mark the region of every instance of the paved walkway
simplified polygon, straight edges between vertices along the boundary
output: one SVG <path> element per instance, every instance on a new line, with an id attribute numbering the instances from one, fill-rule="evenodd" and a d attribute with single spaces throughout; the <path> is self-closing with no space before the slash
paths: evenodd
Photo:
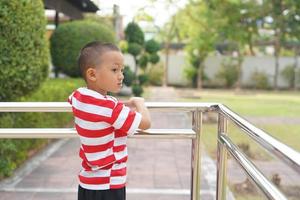
<path id="1" fill-rule="evenodd" d="M 167 199 L 180 200 L 186 200 L 190 199 L 190 182 L 191 140 L 177 140 L 137 139 L 131 138 L 128 143 L 129 157 L 128 170 L 127 200 L 149 200 L 156 199 L 163 200 Z M 0 185 L 0 200 L 13 199 L 41 200 L 44 199 L 70 200 L 76 199 L 77 183 L 77 174 L 79 170 L 80 162 L 78 155 L 79 143 L 78 139 L 64 139 L 54 143 L 44 150 L 44 152 L 36 156 L 11 179 L 3 181 Z M 213 161 L 205 154 L 202 156 L 202 165 L 201 194 L 203 200 L 210 200 L 215 199 L 215 173 L 216 169 Z M 191 122 L 189 116 L 184 113 L 171 113 L 152 113 L 153 128 L 186 128 L 191 127 Z M 156 96 L 150 101 L 173 101 L 176 97 L 176 93 L 173 88 L 153 88 L 151 96 Z"/>
<path id="2" fill-rule="evenodd" d="M 152 199 L 165 200 L 169 199 L 178 200 L 186 200 L 190 199 L 190 174 L 191 152 L 191 141 L 175 139 L 171 140 L 145 139 L 137 139 L 131 138 L 128 142 L 129 159 L 128 168 L 127 200 L 148 200 Z M 15 199 L 41 200 L 45 199 L 62 200 L 73 200 L 77 198 L 77 174 L 79 170 L 80 162 L 78 155 L 79 143 L 78 139 L 65 139 L 56 141 L 50 145 L 42 152 L 35 156 L 24 166 L 19 170 L 13 178 L 0 182 L 0 200 Z M 202 157 L 201 200 L 208 200 L 215 199 L 215 174 L 216 170 L 215 163 L 203 150 Z M 151 112 L 152 118 L 152 128 L 191 128 L 191 122 L 190 117 L 187 113 L 164 112 L 163 115 L 158 112 Z M 272 161 L 272 162 L 257 161 L 256 163 L 269 177 L 276 172 L 279 173 L 284 185 L 289 185 L 299 181 L 299 175 L 287 169 L 284 164 Z M 152 88 L 149 101 L 175 101 L 178 95 L 178 91 L 171 88 Z M 228 176 L 230 181 L 234 183 L 240 183 L 244 181 L 246 176 L 235 162 L 231 160 L 229 164 Z"/>

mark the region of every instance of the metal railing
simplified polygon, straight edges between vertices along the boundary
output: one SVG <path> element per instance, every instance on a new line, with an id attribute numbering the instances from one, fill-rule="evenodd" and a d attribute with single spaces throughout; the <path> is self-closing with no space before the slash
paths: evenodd
<path id="1" fill-rule="evenodd" d="M 226 196 L 227 182 L 226 178 L 227 158 L 228 151 L 241 167 L 268 199 L 277 200 L 285 200 L 286 198 L 259 170 L 239 149 L 231 140 L 228 136 L 227 132 L 228 121 L 231 121 L 265 149 L 283 161 L 297 172 L 300 173 L 300 154 L 296 151 L 274 138 L 262 130 L 254 126 L 222 104 L 212 103 L 190 103 L 168 102 L 147 102 L 147 107 L 151 109 L 183 111 L 192 112 L 192 129 L 151 129 L 143 131 L 139 131 L 132 137 L 143 138 L 159 138 L 192 139 L 192 143 L 191 182 L 191 200 L 200 200 L 200 182 L 201 156 L 200 145 L 202 133 L 202 115 L 206 112 L 214 112 L 218 113 L 218 136 L 217 159 L 217 177 L 216 200 L 225 200 Z M 0 128 L 0 138 L 54 138 L 77 137 L 76 130 L 72 128 Z M 0 112 L 71 112 L 71 107 L 68 103 L 60 102 L 2 102 L 0 105 Z"/>

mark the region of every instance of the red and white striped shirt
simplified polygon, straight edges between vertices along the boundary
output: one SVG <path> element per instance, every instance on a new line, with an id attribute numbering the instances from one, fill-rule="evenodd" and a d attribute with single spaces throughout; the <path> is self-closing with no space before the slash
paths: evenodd
<path id="1" fill-rule="evenodd" d="M 128 135 L 133 135 L 140 123 L 141 119 L 141 114 L 132 110 L 111 96 L 104 96 L 95 91 L 82 87 L 73 92 L 69 97 L 69 102 L 72 106 L 73 113 L 75 121 L 75 127 L 81 140 L 81 146 L 79 154 L 82 160 L 82 169 L 79 174 L 79 184 L 84 188 L 92 190 L 101 190 L 121 188 L 125 186 L 126 180 L 126 163 L 128 156 L 126 143 Z"/>

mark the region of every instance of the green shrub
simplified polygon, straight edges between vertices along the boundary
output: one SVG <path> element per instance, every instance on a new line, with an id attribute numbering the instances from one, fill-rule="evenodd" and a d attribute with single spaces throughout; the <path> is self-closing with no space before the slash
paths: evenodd
<path id="1" fill-rule="evenodd" d="M 9 101 L 30 93 L 38 88 L 48 75 L 49 67 L 49 55 L 48 44 L 46 38 L 46 20 L 45 18 L 43 4 L 41 0 L 33 1 L 6 0 L 4 1 L 0 1 L 0 25 L 1 29 L 0 34 L 0 96 L 0 101 Z"/>
<path id="2" fill-rule="evenodd" d="M 270 85 L 268 81 L 268 76 L 264 72 L 260 72 L 256 71 L 252 74 L 251 78 L 254 82 L 254 84 L 255 88 L 260 89 L 270 89 Z"/>
<path id="3" fill-rule="evenodd" d="M 28 152 L 32 151 L 45 145 L 49 140 L 41 139 L 2 139 L 0 142 L 0 179 L 7 176 L 11 175 L 12 171 L 18 167 L 22 163 L 26 160 L 28 156 Z M 47 128 L 65 127 L 72 119 L 72 115 L 69 113 L 2 113 L 0 116 L 0 128 Z M 48 80 L 42 84 L 41 88 L 31 95 L 26 96 L 17 100 L 26 102 L 45 101 L 63 101 L 65 102 L 73 90 L 83 85 L 85 83 L 81 80 L 77 79 L 52 79 Z"/>
<path id="4" fill-rule="evenodd" d="M 138 97 L 142 95 L 143 91 L 143 89 L 141 85 L 137 84 L 133 84 L 132 87 L 132 91 L 135 96 L 139 96 Z"/>
<path id="5" fill-rule="evenodd" d="M 123 54 L 124 52 L 124 54 L 128 52 L 128 42 L 125 40 L 121 40 L 121 42 L 120 40 L 118 45 L 122 52 Z"/>
<path id="6" fill-rule="evenodd" d="M 297 70 L 296 71 L 296 84 L 300 84 L 300 69 L 299 69 Z"/>
<path id="7" fill-rule="evenodd" d="M 149 59 L 149 61 L 153 64 L 155 64 L 159 62 L 160 58 L 158 54 L 156 53 L 152 53 L 154 54 L 150 54 Z"/>
<path id="8" fill-rule="evenodd" d="M 128 46 L 128 53 L 129 53 L 135 57 L 140 54 L 142 50 L 142 46 L 137 43 L 129 43 Z"/>
<path id="9" fill-rule="evenodd" d="M 127 66 L 125 66 L 124 71 L 124 79 L 123 81 L 126 86 L 130 87 L 132 84 L 135 78 L 135 76 L 132 70 Z"/>
<path id="10" fill-rule="evenodd" d="M 146 54 L 142 54 L 144 55 L 141 55 L 138 61 L 139 66 L 144 70 L 147 68 L 148 60 L 148 55 Z"/>
<path id="11" fill-rule="evenodd" d="M 160 50 L 160 44 L 154 40 L 152 39 L 150 40 L 148 40 L 145 44 L 145 49 L 148 53 L 152 54 L 155 53 Z"/>
<path id="12" fill-rule="evenodd" d="M 223 81 L 224 81 L 226 87 L 233 87 L 233 86 L 236 82 L 238 79 L 238 69 L 237 64 L 236 64 L 230 59 L 228 59 L 223 60 L 220 68 L 216 76 L 222 80 Z"/>
<path id="13" fill-rule="evenodd" d="M 147 74 L 140 74 L 138 77 L 139 83 L 140 85 L 144 85 L 148 83 L 149 77 Z"/>
<path id="14" fill-rule="evenodd" d="M 148 74 L 149 80 L 149 84 L 157 86 L 161 86 L 162 85 L 162 81 L 164 73 L 164 69 L 162 65 L 155 65 L 149 70 Z"/>
<path id="15" fill-rule="evenodd" d="M 283 80 L 287 81 L 289 88 L 292 88 L 293 87 L 296 73 L 293 65 L 290 65 L 286 66 L 281 72 L 281 76 L 285 79 Z"/>
<path id="16" fill-rule="evenodd" d="M 128 24 L 125 30 L 125 39 L 126 39 L 128 43 L 135 43 L 141 45 L 141 46 L 144 45 L 144 34 L 140 27 L 136 23 L 132 22 Z"/>
<path id="17" fill-rule="evenodd" d="M 53 65 L 60 71 L 72 77 L 78 77 L 81 75 L 77 63 L 77 58 L 81 48 L 88 43 L 97 40 L 103 42 L 110 42 L 115 43 L 114 34 L 107 26 L 88 20 L 88 21 L 81 20 L 62 24 L 56 29 L 52 35 L 50 40 L 51 44 L 51 53 Z"/>
<path id="18" fill-rule="evenodd" d="M 192 86 L 193 87 L 197 87 L 198 71 L 197 73 L 198 68 L 197 70 L 194 66 L 189 66 L 185 68 L 184 69 L 185 78 L 186 77 L 188 81 L 189 79 Z M 201 76 L 203 83 L 203 85 L 208 85 L 208 87 L 209 87 L 213 86 L 214 88 L 214 83 L 210 84 L 211 82 L 211 81 L 205 72 L 203 68 L 201 75 L 202 77 Z"/>
<path id="19" fill-rule="evenodd" d="M 196 87 L 197 85 L 197 70 L 196 68 L 191 66 L 188 66 L 184 68 L 184 73 L 187 79 L 187 80 L 191 80 L 191 82 L 190 82 L 193 87 Z"/>

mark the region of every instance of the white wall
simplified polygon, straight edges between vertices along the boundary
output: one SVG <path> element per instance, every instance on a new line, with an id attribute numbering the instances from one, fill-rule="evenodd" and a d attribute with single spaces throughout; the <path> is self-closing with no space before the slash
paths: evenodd
<path id="1" fill-rule="evenodd" d="M 189 80 L 186 78 L 184 70 L 188 64 L 186 62 L 182 53 L 177 53 L 179 54 L 173 54 L 169 55 L 168 64 L 168 73 L 167 80 L 168 84 L 184 86 L 189 84 Z M 163 54 L 159 57 L 161 57 L 161 62 L 165 63 L 166 58 Z"/>
<path id="2" fill-rule="evenodd" d="M 244 59 L 242 67 L 242 84 L 247 85 L 251 85 L 252 80 L 251 79 L 252 74 L 256 71 L 263 72 L 268 76 L 269 81 L 270 85 L 273 85 L 274 78 L 275 72 L 275 61 L 274 57 L 270 56 L 255 57 L 251 56 L 248 56 L 244 58 Z M 225 57 L 223 56 L 213 56 L 206 58 L 205 65 L 205 72 L 208 76 L 210 78 L 214 78 L 220 66 L 222 61 Z M 288 83 L 284 80 L 280 74 L 283 69 L 288 65 L 293 65 L 294 61 L 294 57 L 280 57 L 279 62 L 279 67 L 278 86 L 281 87 L 288 87 Z"/>
<path id="3" fill-rule="evenodd" d="M 270 56 L 264 56 L 258 57 L 248 56 L 244 58 L 242 68 L 243 72 L 242 77 L 242 84 L 247 85 L 251 85 L 251 75 L 256 71 L 263 72 L 268 75 L 270 85 L 273 85 L 273 81 L 275 70 L 275 61 L 274 57 Z M 187 65 L 184 54 L 181 52 L 177 52 L 179 53 L 169 55 L 168 76 L 168 83 L 172 85 L 179 85 L 184 86 L 188 85 L 189 81 L 185 76 L 184 70 Z M 215 78 L 215 76 L 218 71 L 223 59 L 225 59 L 225 56 L 209 56 L 205 61 L 205 72 L 207 76 L 211 79 Z M 291 65 L 295 62 L 293 57 L 281 57 L 279 60 L 279 68 L 278 87 L 285 87 L 289 86 L 281 76 L 280 73 L 287 65 Z M 133 70 L 134 63 L 133 59 L 131 55 L 125 55 L 125 64 L 130 65 Z M 165 54 L 160 54 L 161 62 L 165 63 Z M 300 66 L 297 67 L 300 68 Z"/>

